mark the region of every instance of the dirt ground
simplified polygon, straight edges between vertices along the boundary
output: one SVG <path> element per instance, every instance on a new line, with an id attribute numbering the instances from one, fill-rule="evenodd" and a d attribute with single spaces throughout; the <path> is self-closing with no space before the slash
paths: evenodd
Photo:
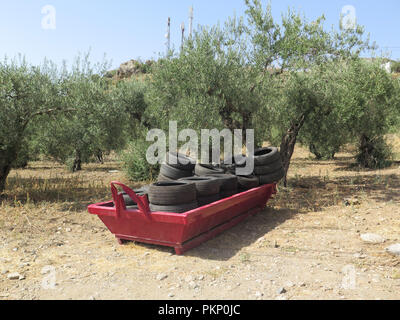
<path id="1" fill-rule="evenodd" d="M 9 193 L 0 208 L 0 299 L 227 299 L 400 299 L 400 258 L 386 252 L 385 248 L 400 241 L 400 165 L 398 161 L 389 168 L 382 170 L 361 170 L 352 165 L 354 161 L 349 153 L 338 154 L 336 161 L 313 161 L 307 150 L 297 147 L 290 172 L 288 188 L 280 187 L 278 195 L 268 205 L 264 211 L 181 256 L 176 256 L 172 248 L 130 242 L 121 246 L 97 217 L 88 213 L 86 208 L 88 204 L 110 199 L 109 181 L 116 180 L 127 182 L 122 172 L 108 172 L 121 169 L 118 162 L 110 161 L 102 165 L 88 164 L 80 174 L 69 174 L 62 166 L 48 162 L 34 162 L 25 169 L 12 171 L 7 188 Z M 385 238 L 385 242 L 376 244 L 363 241 L 359 235 L 372 232 Z M 9 279 L 13 273 L 18 273 L 15 280 Z M 400 151 L 400 143 L 395 147 Z"/>

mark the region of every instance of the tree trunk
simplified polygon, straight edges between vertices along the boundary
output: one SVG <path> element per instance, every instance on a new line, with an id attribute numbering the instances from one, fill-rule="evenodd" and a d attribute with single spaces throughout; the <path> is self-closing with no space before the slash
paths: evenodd
<path id="1" fill-rule="evenodd" d="M 0 154 L 0 194 L 2 194 L 5 189 L 6 181 L 12 167 L 12 163 L 14 162 L 15 158 L 11 157 L 12 153 L 5 151 L 7 152 L 1 153 Z"/>
<path id="2" fill-rule="evenodd" d="M 374 156 L 374 143 L 364 134 L 362 134 L 360 140 L 360 146 L 359 150 L 358 161 L 363 167 L 368 168 L 373 168 L 376 164 L 376 160 Z"/>
<path id="3" fill-rule="evenodd" d="M 96 156 L 98 160 L 101 164 L 104 164 L 103 152 L 99 149 L 98 151 L 97 149 Z"/>
<path id="4" fill-rule="evenodd" d="M 2 194 L 5 188 L 6 181 L 9 173 L 11 169 L 11 163 L 7 164 L 2 164 L 2 166 L 0 168 L 0 194 Z"/>
<path id="5" fill-rule="evenodd" d="M 298 134 L 305 121 L 305 115 L 302 115 L 296 123 L 291 126 L 283 137 L 281 142 L 280 149 L 280 153 L 284 170 L 285 171 L 284 180 L 284 186 L 287 187 L 287 173 L 289 169 L 291 157 L 292 157 L 297 139 Z"/>
<path id="6" fill-rule="evenodd" d="M 80 171 L 81 169 L 81 162 L 82 164 L 81 157 L 81 153 L 78 149 L 76 152 L 75 160 L 74 158 L 73 169 L 72 167 L 73 172 Z"/>

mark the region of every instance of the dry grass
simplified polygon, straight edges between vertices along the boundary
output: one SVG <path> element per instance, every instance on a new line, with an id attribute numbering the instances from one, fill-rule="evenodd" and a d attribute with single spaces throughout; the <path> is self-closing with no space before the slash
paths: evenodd
<path id="1" fill-rule="evenodd" d="M 340 268 L 350 263 L 360 270 L 374 269 L 373 278 L 377 273 L 384 279 L 399 279 L 399 261 L 384 254 L 384 246 L 364 246 L 359 239 L 359 232 L 371 232 L 382 233 L 392 242 L 398 241 L 399 229 L 398 217 L 400 204 L 400 137 L 393 135 L 388 137 L 395 149 L 397 156 L 391 167 L 381 170 L 364 170 L 356 167 L 349 151 L 353 147 L 347 146 L 333 161 L 315 161 L 305 148 L 296 147 L 290 170 L 287 189 L 280 185 L 278 195 L 268 203 L 267 210 L 195 249 L 183 257 L 170 256 L 170 248 L 130 243 L 115 250 L 115 240 L 101 222 L 87 213 L 86 205 L 111 199 L 109 181 L 118 180 L 134 188 L 142 184 L 129 182 L 122 171 L 112 173 L 108 171 L 121 170 L 120 163 L 111 157 L 103 164 L 84 165 L 82 172 L 72 174 L 61 165 L 50 162 L 33 162 L 25 169 L 13 170 L 7 182 L 6 197 L 2 201 L 0 209 L 0 257 L 9 257 L 17 271 L 19 263 L 29 258 L 33 266 L 30 270 L 23 270 L 28 280 L 24 285 L 29 288 L 28 293 L 20 292 L 19 286 L 12 287 L 6 279 L 0 277 L 0 293 L 5 290 L 18 298 L 51 297 L 50 292 L 40 291 L 41 269 L 44 265 L 54 265 L 58 268 L 72 264 L 73 276 L 84 281 L 80 286 L 71 285 L 66 275 L 65 293 L 59 293 L 58 297 L 81 297 L 83 289 L 89 297 L 91 290 L 103 288 L 103 298 L 115 298 L 106 287 L 115 280 L 109 274 L 120 273 L 119 293 L 123 296 L 125 287 L 133 277 L 125 271 L 134 272 L 137 279 L 141 279 L 149 273 L 168 272 L 180 268 L 175 273 L 182 277 L 195 270 L 211 279 L 231 278 L 232 283 L 240 282 L 243 288 L 233 291 L 215 290 L 213 286 L 202 298 L 245 298 L 254 285 L 241 282 L 244 275 L 250 279 L 255 267 L 256 273 L 263 274 L 267 265 L 278 279 L 286 279 L 293 275 L 309 275 L 310 264 L 326 264 L 326 268 L 339 269 L 335 279 L 329 274 L 318 275 L 326 282 L 326 287 L 333 286 L 341 279 Z M 156 288 L 160 285 L 151 273 L 143 282 L 131 284 L 134 298 L 166 298 L 168 294 Z M 392 298 L 398 296 L 391 288 L 390 280 L 382 280 L 375 292 L 365 277 L 365 290 L 358 293 L 352 293 L 354 298 L 374 296 Z M 310 284 L 310 290 L 298 291 L 297 296 L 301 298 L 308 297 L 321 298 L 342 296 L 340 291 L 330 296 L 324 289 Z M 366 259 L 354 259 L 353 254 L 361 251 L 368 254 Z M 192 297 L 190 292 L 181 295 L 186 299 Z M 94 268 L 97 272 L 91 275 L 86 271 Z M 274 261 L 279 258 L 286 262 L 281 264 Z M 152 252 L 149 256 L 143 257 L 146 251 Z M 271 296 L 277 290 L 271 287 Z M 13 247 L 19 247 L 19 251 L 14 252 Z M 315 275 L 310 275 L 309 284 Z M 238 270 L 231 268 L 232 263 Z"/>

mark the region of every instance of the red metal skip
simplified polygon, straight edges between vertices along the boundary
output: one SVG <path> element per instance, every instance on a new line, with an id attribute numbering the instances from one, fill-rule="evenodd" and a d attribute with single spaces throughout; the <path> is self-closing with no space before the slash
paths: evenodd
<path id="1" fill-rule="evenodd" d="M 265 207 L 268 200 L 277 192 L 276 184 L 263 185 L 204 206 L 181 214 L 176 213 L 150 212 L 147 196 L 138 196 L 130 188 L 119 182 L 111 182 L 111 188 L 113 200 L 88 206 L 89 213 L 97 215 L 118 240 L 121 245 L 124 240 L 129 240 L 174 247 L 176 253 L 180 254 L 214 237 L 223 231 L 235 225 L 247 217 L 256 214 Z M 120 186 L 138 205 L 138 210 L 127 210 L 122 195 L 118 193 L 116 185 Z"/>

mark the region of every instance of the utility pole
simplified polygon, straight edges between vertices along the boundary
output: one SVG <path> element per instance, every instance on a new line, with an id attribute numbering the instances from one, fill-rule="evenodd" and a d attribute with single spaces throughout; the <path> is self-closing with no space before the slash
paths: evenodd
<path id="1" fill-rule="evenodd" d="M 184 38 L 185 26 L 183 21 L 181 24 L 181 33 L 182 31 L 181 40 L 181 51 L 183 48 L 184 42 Z"/>
<path id="2" fill-rule="evenodd" d="M 193 38 L 192 37 L 193 25 L 193 7 L 192 5 L 189 9 L 189 39 Z"/>
<path id="3" fill-rule="evenodd" d="M 167 40 L 166 41 L 166 54 L 168 57 L 170 50 L 170 17 L 168 17 L 167 24 L 167 32 L 165 36 Z"/>

